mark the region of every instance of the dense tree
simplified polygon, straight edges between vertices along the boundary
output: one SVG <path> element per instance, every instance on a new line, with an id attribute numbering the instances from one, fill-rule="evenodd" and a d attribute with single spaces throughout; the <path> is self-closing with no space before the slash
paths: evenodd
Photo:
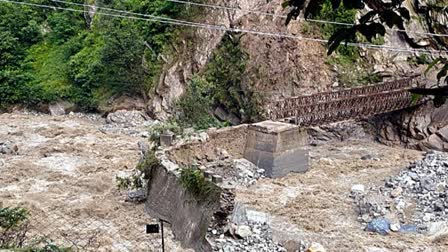
<path id="1" fill-rule="evenodd" d="M 5 105 L 24 101 L 29 102 L 32 94 L 34 90 L 28 89 L 27 84 L 31 77 L 23 70 L 23 62 L 26 56 L 26 51 L 35 43 L 41 40 L 42 35 L 38 24 L 42 19 L 41 15 L 32 9 L 25 6 L 17 6 L 0 4 L 0 9 L 0 40 L 0 108 Z"/>
<path id="2" fill-rule="evenodd" d="M 29 0 L 33 3 L 80 10 L 79 12 L 57 9 L 48 9 L 2 2 L 0 6 L 0 75 L 0 108 L 19 103 L 29 105 L 41 102 L 45 103 L 61 99 L 70 100 L 85 110 L 94 110 L 101 103 L 113 96 L 126 94 L 146 97 L 147 93 L 155 84 L 164 62 L 159 55 L 171 53 L 172 48 L 180 39 L 180 28 L 156 22 L 97 15 L 93 12 L 108 12 L 100 7 L 174 18 L 187 18 L 191 15 L 197 15 L 196 10 L 191 8 L 187 10 L 185 6 L 162 0 L 137 0 L 125 1 L 107 0 L 95 2 L 96 10 L 90 9 L 90 13 L 84 12 L 91 7 L 79 6 L 86 2 L 80 0 L 71 0 L 75 5 L 45 0 Z"/>

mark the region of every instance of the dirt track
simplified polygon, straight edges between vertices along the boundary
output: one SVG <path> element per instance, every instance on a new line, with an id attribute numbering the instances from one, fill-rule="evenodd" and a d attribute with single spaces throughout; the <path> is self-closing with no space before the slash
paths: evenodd
<path id="1" fill-rule="evenodd" d="M 91 120 L 74 116 L 53 117 L 46 115 L 0 114 L 0 142 L 10 141 L 18 146 L 18 155 L 0 155 L 0 199 L 5 207 L 21 205 L 31 210 L 32 234 L 46 235 L 59 243 L 82 250 L 107 251 L 160 251 L 160 235 L 146 235 L 144 231 L 145 224 L 155 222 L 143 210 L 143 206 L 124 202 L 124 195 L 116 189 L 115 177 L 118 173 L 130 171 L 136 164 L 139 158 L 138 142 L 147 140 L 118 133 L 103 133 L 99 129 L 104 122 L 98 119 Z M 177 251 L 176 245 L 169 239 L 167 243 L 168 251 Z"/>

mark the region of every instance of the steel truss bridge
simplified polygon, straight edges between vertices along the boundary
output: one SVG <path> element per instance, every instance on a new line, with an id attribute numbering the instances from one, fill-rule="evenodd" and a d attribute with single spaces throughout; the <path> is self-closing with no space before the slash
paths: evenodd
<path id="1" fill-rule="evenodd" d="M 272 102 L 266 108 L 266 117 L 271 120 L 292 123 L 302 126 L 311 126 L 351 119 L 357 119 L 370 117 L 374 115 L 400 110 L 421 104 L 424 100 L 415 98 L 408 90 L 417 87 L 424 86 L 424 82 L 422 78 L 413 75 L 413 77 L 366 86 L 329 92 L 316 93 L 311 95 L 291 97 Z"/>

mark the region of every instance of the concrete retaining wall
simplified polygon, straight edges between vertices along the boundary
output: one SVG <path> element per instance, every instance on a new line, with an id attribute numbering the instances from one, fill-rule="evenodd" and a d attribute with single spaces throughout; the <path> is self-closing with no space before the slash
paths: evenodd
<path id="1" fill-rule="evenodd" d="M 183 187 L 178 176 L 173 172 L 163 166 L 159 166 L 151 170 L 148 183 L 147 196 L 145 207 L 146 212 L 153 217 L 161 219 L 171 223 L 171 228 L 175 237 L 181 244 L 184 248 L 191 248 L 195 251 L 212 251 L 212 248 L 205 238 L 206 232 L 211 219 L 212 214 L 219 208 L 219 199 L 208 201 L 199 201 Z"/>

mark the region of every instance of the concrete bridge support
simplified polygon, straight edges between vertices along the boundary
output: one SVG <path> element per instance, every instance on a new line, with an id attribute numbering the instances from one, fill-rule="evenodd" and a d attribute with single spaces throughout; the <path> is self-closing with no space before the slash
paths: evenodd
<path id="1" fill-rule="evenodd" d="M 306 172 L 309 168 L 309 151 L 303 148 L 307 141 L 307 135 L 304 130 L 295 125 L 280 122 L 268 121 L 264 121 L 249 126 L 246 144 L 244 154 L 245 158 L 264 170 L 267 177 L 276 178 L 284 176 L 291 172 Z"/>

